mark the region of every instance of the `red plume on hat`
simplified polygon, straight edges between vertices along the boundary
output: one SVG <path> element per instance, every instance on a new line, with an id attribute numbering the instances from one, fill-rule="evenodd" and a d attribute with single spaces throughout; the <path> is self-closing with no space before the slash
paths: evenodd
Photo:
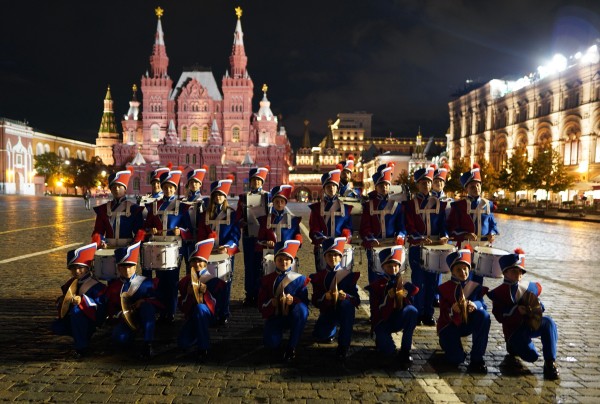
<path id="1" fill-rule="evenodd" d="M 271 169 L 269 165 L 266 165 L 263 167 L 270 171 Z"/>
<path id="2" fill-rule="evenodd" d="M 207 171 L 209 170 L 209 167 L 207 165 L 203 165 L 201 168 Z"/>
<path id="3" fill-rule="evenodd" d="M 134 172 L 134 167 L 132 166 L 128 166 L 127 169 L 128 170 L 131 172 L 132 175 Z"/>
<path id="4" fill-rule="evenodd" d="M 341 164 L 337 164 L 336 167 L 336 169 L 343 170 L 344 168 L 345 167 Z"/>
<path id="5" fill-rule="evenodd" d="M 392 169 L 395 165 L 395 163 L 393 162 L 388 162 L 387 165 L 388 167 L 392 167 Z"/>
<path id="6" fill-rule="evenodd" d="M 479 169 L 481 168 L 479 164 L 478 163 L 474 163 L 472 167 L 473 169 L 477 169 L 475 168 Z"/>
<path id="7" fill-rule="evenodd" d="M 435 164 L 431 164 L 430 167 L 431 167 L 435 170 L 439 169 L 437 168 L 439 167 Z"/>
<path id="8" fill-rule="evenodd" d="M 173 165 L 171 162 L 168 162 L 166 166 L 170 170 L 172 169 Z"/>
<path id="9" fill-rule="evenodd" d="M 235 178 L 236 177 L 232 174 L 228 174 L 226 177 L 226 179 L 230 180 L 234 180 Z"/>
<path id="10" fill-rule="evenodd" d="M 354 161 L 355 159 L 353 155 L 351 154 L 349 154 L 347 158 L 349 160 L 350 160 Z"/>

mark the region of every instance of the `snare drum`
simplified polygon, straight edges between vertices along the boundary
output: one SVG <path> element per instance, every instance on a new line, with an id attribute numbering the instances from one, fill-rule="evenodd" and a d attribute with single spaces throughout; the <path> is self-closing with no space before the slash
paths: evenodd
<path id="1" fill-rule="evenodd" d="M 262 276 L 265 276 L 275 271 L 276 268 L 274 260 L 274 255 L 272 254 L 266 254 L 263 256 L 262 271 Z M 292 266 L 291 271 L 296 272 L 299 266 L 298 258 L 295 258 L 292 263 Z"/>
<path id="2" fill-rule="evenodd" d="M 474 248 L 473 268 L 474 272 L 481 276 L 493 278 L 502 278 L 503 276 L 499 261 L 499 257 L 509 254 L 507 251 L 489 247 L 478 246 Z"/>
<path id="3" fill-rule="evenodd" d="M 142 244 L 142 268 L 152 270 L 172 270 L 178 268 L 179 258 L 179 245 L 175 242 L 166 242 L 152 241 Z"/>
<path id="4" fill-rule="evenodd" d="M 231 259 L 229 255 L 225 254 L 211 254 L 208 261 L 207 269 L 210 274 L 228 283 L 232 281 L 231 264 Z"/>
<path id="5" fill-rule="evenodd" d="M 446 257 L 456 250 L 455 246 L 448 244 L 444 244 L 442 245 L 429 245 L 421 247 L 421 257 L 424 269 L 430 272 L 442 273 L 446 273 L 450 271 L 450 269 L 446 261 Z"/>
<path id="6" fill-rule="evenodd" d="M 114 249 L 100 249 L 102 250 L 97 250 L 94 256 L 93 274 L 97 279 L 110 281 L 111 280 L 118 278 L 118 273 L 115 262 Z"/>
<path id="7" fill-rule="evenodd" d="M 351 245 L 345 245 L 344 252 L 342 256 L 341 265 L 342 268 L 352 271 L 353 267 L 353 255 L 354 247 Z M 319 247 L 318 251 L 319 257 L 319 270 L 325 269 L 326 265 L 324 255 L 322 252 L 322 247 Z"/>

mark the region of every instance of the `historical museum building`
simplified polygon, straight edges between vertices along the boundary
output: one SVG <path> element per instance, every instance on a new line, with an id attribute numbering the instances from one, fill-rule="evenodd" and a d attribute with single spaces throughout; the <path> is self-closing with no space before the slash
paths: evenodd
<path id="1" fill-rule="evenodd" d="M 113 164 L 118 167 L 133 165 L 137 174 L 132 177 L 132 187 L 129 193 L 149 193 L 149 173 L 157 167 L 170 163 L 175 167 L 182 166 L 185 172 L 205 165 L 209 167 L 202 192 L 208 193 L 208 183 L 232 174 L 234 178 L 231 194 L 243 193 L 247 184 L 248 170 L 253 167 L 268 165 L 271 169 L 264 188 L 269 188 L 288 181 L 289 168 L 291 164 L 291 147 L 284 127 L 278 125 L 278 118 L 272 113 L 267 95 L 267 85 L 262 86 L 263 95 L 258 112 L 252 112 L 254 84 L 248 72 L 241 21 L 242 10 L 238 7 L 236 11 L 237 17 L 229 68 L 222 77 L 220 90 L 212 71 L 184 70 L 175 85 L 168 72 L 169 61 L 166 43 L 161 21 L 163 10 L 156 8 L 158 20 L 153 49 L 150 59 L 150 69 L 141 79 L 140 88 L 143 97 L 138 98 L 138 86 L 134 86 L 129 110 L 122 120 L 122 137 L 117 132 L 113 109 L 113 102 L 109 87 L 104 102 L 104 113 L 96 144 L 96 153 L 107 164 Z"/>
<path id="2" fill-rule="evenodd" d="M 565 165 L 576 180 L 575 189 L 554 196 L 553 201 L 570 200 L 580 192 L 591 194 L 594 189 L 600 190 L 600 59 L 597 47 L 593 46 L 584 54 L 579 53 L 568 59 L 560 55 L 555 56 L 550 65 L 539 67 L 537 72 L 515 81 L 493 80 L 466 91 L 449 103 L 450 127 L 448 143 L 449 158 L 453 163 L 465 157 L 471 164 L 485 158 L 498 170 L 502 169 L 513 153 L 525 153 L 530 161 L 541 151 L 550 146 L 560 152 Z"/>

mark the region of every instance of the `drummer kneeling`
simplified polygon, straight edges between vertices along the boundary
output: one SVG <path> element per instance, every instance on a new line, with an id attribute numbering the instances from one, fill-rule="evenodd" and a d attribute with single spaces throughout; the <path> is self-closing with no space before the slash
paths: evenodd
<path id="1" fill-rule="evenodd" d="M 180 295 L 178 301 L 179 309 L 184 313 L 186 321 L 178 337 L 178 344 L 180 348 L 186 349 L 195 344 L 197 345 L 197 359 L 200 363 L 206 360 L 210 345 L 209 324 L 216 322 L 215 311 L 217 305 L 225 290 L 226 283 L 213 275 L 207 270 L 207 264 L 216 239 L 211 238 L 196 243 L 189 257 L 191 270 L 190 274 L 180 280 L 178 287 Z"/>
<path id="2" fill-rule="evenodd" d="M 274 249 L 275 255 L 274 259 L 276 268 L 275 272 L 262 277 L 259 290 L 258 307 L 265 321 L 263 339 L 266 347 L 274 350 L 280 348 L 284 329 L 290 328 L 290 338 L 283 357 L 283 361 L 290 361 L 295 358 L 297 345 L 305 327 L 308 316 L 308 296 L 307 285 L 310 281 L 304 276 L 292 271 L 292 265 L 301 244 L 298 240 L 290 240 L 276 243 Z"/>
<path id="3" fill-rule="evenodd" d="M 514 254 L 507 254 L 499 259 L 500 264 L 504 278 L 504 283 L 488 293 L 488 297 L 492 300 L 493 304 L 492 312 L 496 319 L 501 323 L 508 353 L 508 358 L 513 364 L 518 365 L 516 355 L 528 362 L 534 362 L 539 358 L 539 354 L 534 345 L 531 338 L 541 337 L 544 362 L 543 379 L 554 380 L 559 379 L 559 371 L 556 365 L 558 333 L 556 324 L 550 317 L 542 315 L 544 308 L 538 298 L 542 291 L 541 285 L 536 282 L 523 282 L 522 278 L 525 273 L 525 261 L 523 249 L 516 249 Z"/>
<path id="4" fill-rule="evenodd" d="M 122 346 L 132 345 L 137 331 L 142 329 L 144 344 L 139 356 L 144 359 L 150 359 L 154 354 L 153 347 L 154 333 L 156 321 L 156 312 L 163 307 L 157 298 L 157 289 L 158 279 L 152 280 L 136 274 L 140 246 L 140 242 L 127 247 L 117 248 L 115 252 L 115 260 L 120 277 L 110 282 L 107 289 L 106 296 L 108 307 L 108 318 L 115 325 L 112 332 L 113 341 Z"/>
<path id="5" fill-rule="evenodd" d="M 58 299 L 59 318 L 52 323 L 51 330 L 58 335 L 68 335 L 73 337 L 75 350 L 74 357 L 78 359 L 86 355 L 89 351 L 89 345 L 91 337 L 95 330 L 104 320 L 104 304 L 101 296 L 106 286 L 94 279 L 90 271 L 97 245 L 93 243 L 67 252 L 67 265 L 72 277 L 62 287 L 63 295 Z"/>

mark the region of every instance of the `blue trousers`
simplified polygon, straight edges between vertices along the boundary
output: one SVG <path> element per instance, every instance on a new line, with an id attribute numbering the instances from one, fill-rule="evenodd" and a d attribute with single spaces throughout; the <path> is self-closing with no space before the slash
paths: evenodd
<path id="1" fill-rule="evenodd" d="M 199 350 L 208 350 L 210 346 L 209 324 L 215 319 L 213 315 L 205 304 L 198 304 L 194 309 L 192 316 L 184 324 L 178 337 L 178 347 L 186 349 L 196 344 Z"/>
<path id="2" fill-rule="evenodd" d="M 156 310 L 155 306 L 147 302 L 141 304 L 138 312 L 140 323 L 140 327 L 143 333 L 144 342 L 152 342 L 154 338 L 155 325 L 156 319 Z M 120 345 L 128 345 L 134 342 L 136 331 L 130 329 L 128 325 L 123 320 L 113 328 L 112 334 L 112 338 L 114 342 Z"/>
<path id="3" fill-rule="evenodd" d="M 257 241 L 257 237 L 243 237 L 242 239 L 244 259 L 245 285 L 244 284 L 246 297 L 257 299 L 258 295 L 260 278 L 262 274 L 262 251 L 255 251 L 255 246 Z"/>
<path id="4" fill-rule="evenodd" d="M 277 315 L 266 320 L 265 323 L 263 338 L 264 344 L 267 348 L 276 349 L 280 347 L 283 336 L 284 329 L 290 329 L 290 336 L 288 344 L 289 348 L 295 349 L 306 324 L 308 316 L 308 307 L 303 303 L 297 303 L 292 308 L 287 316 Z"/>
<path id="5" fill-rule="evenodd" d="M 419 287 L 419 291 L 414 300 L 414 304 L 417 309 L 420 316 L 432 317 L 434 313 L 434 302 L 437 288 L 441 277 L 440 273 L 431 272 L 424 269 L 421 264 L 421 246 L 411 246 L 409 249 L 409 261 L 411 269 L 411 281 L 415 286 Z"/>
<path id="6" fill-rule="evenodd" d="M 395 352 L 396 347 L 391 334 L 403 330 L 401 345 L 401 350 L 411 350 L 413 334 L 417 324 L 418 318 L 418 310 L 412 305 L 406 305 L 402 311 L 398 310 L 394 311 L 387 320 L 380 323 L 375 327 L 374 331 L 376 338 L 376 348 L 384 354 L 391 354 Z"/>
<path id="7" fill-rule="evenodd" d="M 174 317 L 177 307 L 178 285 L 180 274 L 180 265 L 176 266 L 178 267 L 167 270 L 156 270 L 156 276 L 159 280 L 157 291 L 158 297 L 160 301 L 164 306 L 164 315 Z M 178 265 L 181 261 L 181 255 L 178 262 Z"/>
<path id="8" fill-rule="evenodd" d="M 491 321 L 489 313 L 484 310 L 478 309 L 468 315 L 468 324 L 462 324 L 457 327 L 453 322 L 440 331 L 439 336 L 439 342 L 441 347 L 445 352 L 445 356 L 448 361 L 453 364 L 460 364 L 464 362 L 466 357 L 461 341 L 461 337 L 467 336 L 472 334 L 472 339 L 471 362 L 477 362 L 482 361 L 487 345 L 489 332 Z"/>
<path id="9" fill-rule="evenodd" d="M 76 350 L 80 350 L 88 348 L 91 337 L 96 328 L 94 321 L 87 317 L 81 310 L 75 313 L 71 312 L 68 315 L 61 319 L 56 319 L 51 325 L 52 332 L 57 335 L 68 335 L 73 337 L 74 341 L 74 346 Z"/>
<path id="10" fill-rule="evenodd" d="M 373 282 L 377 277 L 380 274 L 376 272 L 375 271 L 373 259 L 373 255 L 374 253 L 372 249 L 366 249 L 366 253 L 368 266 L 368 278 L 369 284 Z"/>
<path id="11" fill-rule="evenodd" d="M 539 358 L 539 354 L 534 345 L 532 338 L 541 337 L 543 356 L 545 361 L 556 361 L 558 334 L 557 327 L 552 318 L 543 316 L 540 328 L 536 331 L 532 331 L 526 324 L 521 325 L 510 338 L 507 343 L 507 350 L 515 355 L 520 357 L 527 362 L 534 362 Z"/>
<path id="12" fill-rule="evenodd" d="M 312 336 L 318 340 L 322 340 L 335 337 L 338 324 L 339 326 L 338 345 L 346 347 L 350 346 L 356 308 L 349 300 L 344 300 L 339 302 L 335 310 L 325 312 L 321 312 L 315 324 Z"/>

